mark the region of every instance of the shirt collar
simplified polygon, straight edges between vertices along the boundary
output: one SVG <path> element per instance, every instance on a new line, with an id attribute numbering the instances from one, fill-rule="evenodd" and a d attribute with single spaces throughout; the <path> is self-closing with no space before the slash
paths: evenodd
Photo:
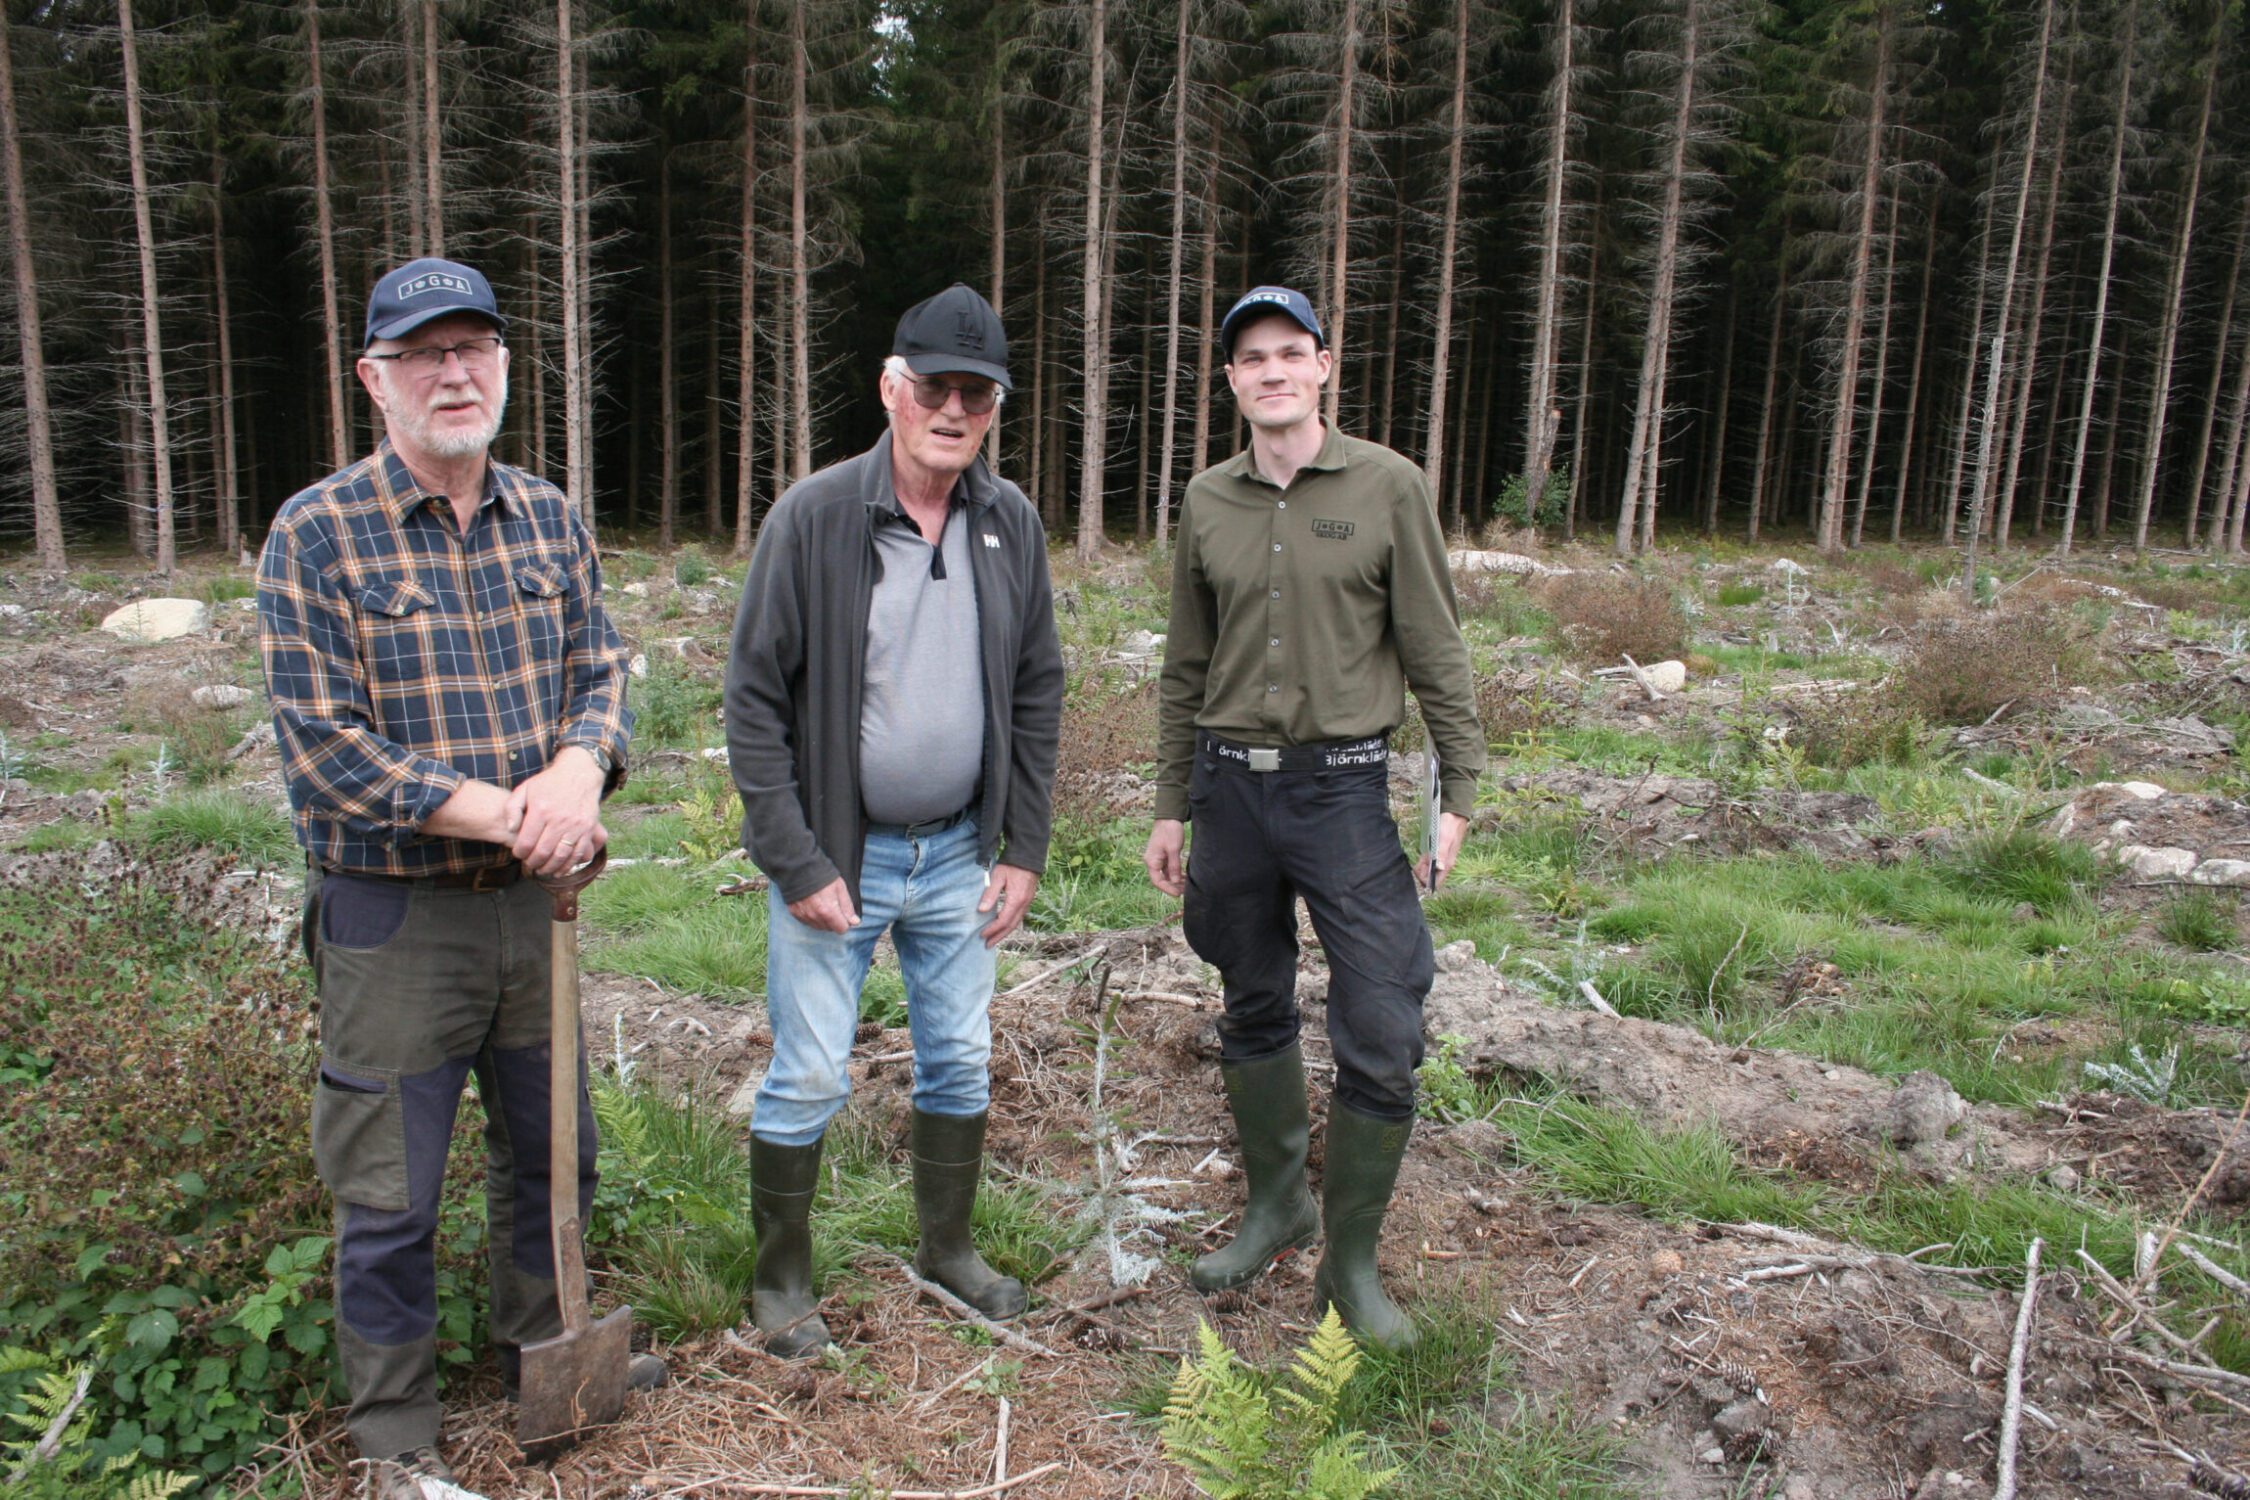
<path id="1" fill-rule="evenodd" d="M 893 487 L 890 456 L 892 437 L 887 429 L 863 458 L 866 466 L 862 476 L 862 497 L 872 521 L 880 514 L 904 514 Z M 989 509 L 997 495 L 996 483 L 980 451 L 968 470 L 959 476 L 949 496 L 949 508 L 958 508 L 968 505 Z"/>
<path id="2" fill-rule="evenodd" d="M 1314 457 L 1300 468 L 1299 474 L 1310 471 L 1338 471 L 1346 467 L 1347 457 L 1341 433 L 1336 426 L 1323 422 L 1323 442 Z M 1228 466 L 1228 472 L 1235 477 L 1253 480 L 1270 486 L 1274 482 L 1262 474 L 1256 466 L 1254 444 L 1245 447 Z"/>
<path id="3" fill-rule="evenodd" d="M 447 498 L 421 486 L 386 435 L 379 442 L 374 456 L 380 477 L 380 494 L 402 521 L 427 502 Z M 480 513 L 485 506 L 497 504 L 506 510 L 511 492 L 500 478 L 500 465 L 487 458 L 485 491 L 478 507 Z"/>

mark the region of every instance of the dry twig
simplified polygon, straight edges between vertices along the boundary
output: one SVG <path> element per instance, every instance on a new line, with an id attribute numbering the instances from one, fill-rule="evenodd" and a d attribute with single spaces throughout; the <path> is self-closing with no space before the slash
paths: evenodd
<path id="1" fill-rule="evenodd" d="M 2023 1378 L 2040 1283 L 2039 1258 L 2043 1240 L 2035 1236 L 2029 1247 L 2026 1260 L 2027 1275 L 2010 1352 L 1995 1487 L 1992 1500 L 2013 1500 L 2016 1492 L 2016 1465 L 2023 1413 Z"/>

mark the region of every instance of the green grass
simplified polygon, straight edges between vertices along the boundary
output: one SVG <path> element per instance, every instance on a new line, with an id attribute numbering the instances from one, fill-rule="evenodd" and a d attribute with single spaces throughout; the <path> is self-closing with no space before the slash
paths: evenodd
<path id="1" fill-rule="evenodd" d="M 1158 892 L 1149 881 L 1141 858 L 1149 831 L 1145 817 L 1122 817 L 1099 822 L 1065 816 L 1056 820 L 1045 871 L 1026 924 L 1035 931 L 1055 933 L 1089 931 L 1149 925 L 1167 919 L 1177 908 L 1177 901 Z"/>
<path id="2" fill-rule="evenodd" d="M 1716 603 L 1722 607 L 1737 607 L 1756 603 L 1764 597 L 1765 591 L 1762 585 L 1748 582 L 1733 582 L 1721 585 L 1716 594 Z"/>
<path id="3" fill-rule="evenodd" d="M 718 682 L 701 677 L 669 647 L 660 647 L 648 653 L 647 676 L 634 686 L 631 697 L 635 715 L 634 743 L 641 749 L 666 747 L 697 750 L 723 742 L 723 731 L 717 719 L 723 691 Z"/>
<path id="4" fill-rule="evenodd" d="M 2189 888 L 2174 896 L 2159 909 L 2154 923 L 2157 934 L 2176 946 L 2200 952 L 2215 952 L 2230 949 L 2236 942 L 2235 899 L 2210 888 Z"/>
<path id="5" fill-rule="evenodd" d="M 2104 871 L 2087 850 L 2018 831 L 1975 836 L 1949 858 L 1888 864 L 1830 863 L 1806 854 L 1730 859 L 1678 858 L 1618 877 L 1614 899 L 1577 874 L 1567 842 L 1486 857 L 1501 877 L 1521 882 L 1527 857 L 1552 892 L 1568 869 L 1571 892 L 1589 903 L 1585 932 L 1594 945 L 1629 945 L 1629 955 L 1578 946 L 1524 944 L 1510 967 L 1535 975 L 1568 970 L 1546 989 L 1569 989 L 1594 959 L 1596 988 L 1623 1013 L 1695 1025 L 1721 1041 L 1784 1048 L 1894 1077 L 1921 1067 L 1939 1071 L 1970 1099 L 2019 1104 L 2078 1085 L 2082 1062 L 2106 1059 L 2129 1038 L 2156 1049 L 2180 1045 L 2183 1065 L 2172 1103 L 2226 1102 L 2225 1060 L 2185 1029 L 2188 1023 L 2250 1022 L 2250 985 L 2221 964 L 2129 944 L 2126 924 L 2101 918 L 2092 898 Z M 2114 1029 L 2068 1047 L 2028 1047 L 2012 1040 L 2023 1023 L 2059 1016 L 2091 1016 Z M 1563 840 L 1563 824 L 1533 824 L 1524 836 Z M 1819 965 L 1834 965 L 1836 982 L 1802 988 Z"/>
<path id="6" fill-rule="evenodd" d="M 208 849 L 231 854 L 248 863 L 264 866 L 291 864 L 300 857 L 286 815 L 265 802 L 252 802 L 238 792 L 207 788 L 187 792 L 131 816 L 123 834 L 128 843 L 168 852 Z"/>
<path id="7" fill-rule="evenodd" d="M 65 820 L 43 824 L 28 831 L 14 846 L 14 852 L 25 854 L 44 854 L 85 847 L 99 840 L 105 832 L 99 824 L 82 820 Z"/>
<path id="8" fill-rule="evenodd" d="M 707 870 L 645 864 L 622 869 L 593 884 L 584 897 L 586 960 L 588 968 L 642 977 L 674 989 L 732 1002 L 749 1000 L 764 989 L 767 940 L 764 896 L 719 896 L 714 892 L 721 879 Z"/>
<path id="9" fill-rule="evenodd" d="M 1666 1221 L 1761 1222 L 1806 1229 L 1896 1254 L 1943 1245 L 1921 1258 L 1939 1264 L 1994 1268 L 2003 1281 L 2019 1276 L 2028 1246 L 2034 1236 L 2044 1238 L 2059 1261 L 2082 1245 L 2113 1274 L 2130 1275 L 2137 1234 L 2146 1226 L 2136 1215 L 2031 1184 L 1978 1179 L 1933 1184 L 1912 1170 L 1883 1171 L 1872 1190 L 1841 1195 L 1783 1173 L 1745 1166 L 1713 1128 L 1658 1131 L 1626 1112 L 1557 1095 L 1499 1100 L 1490 1116 L 1509 1137 L 1516 1161 L 1536 1171 L 1554 1190 L 1577 1200 L 1635 1204 Z M 2214 1251 L 2214 1258 L 2238 1274 L 2250 1268 L 2250 1251 Z"/>
<path id="10" fill-rule="evenodd" d="M 253 578 L 233 573 L 212 575 L 203 581 L 196 596 L 214 606 L 231 601 L 254 597 L 256 586 Z"/>

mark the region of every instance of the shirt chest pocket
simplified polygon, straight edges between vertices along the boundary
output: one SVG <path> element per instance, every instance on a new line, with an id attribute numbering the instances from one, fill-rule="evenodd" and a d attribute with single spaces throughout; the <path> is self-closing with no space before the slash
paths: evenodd
<path id="1" fill-rule="evenodd" d="M 514 575 L 514 599 L 520 615 L 526 646 L 533 659 L 550 662 L 561 654 L 564 635 L 564 570 L 554 563 L 526 563 L 516 568 Z"/>
<path id="2" fill-rule="evenodd" d="M 438 624 L 434 593 L 414 579 L 405 579 L 372 584 L 362 590 L 358 599 L 364 661 L 371 688 L 421 683 L 433 668 Z"/>

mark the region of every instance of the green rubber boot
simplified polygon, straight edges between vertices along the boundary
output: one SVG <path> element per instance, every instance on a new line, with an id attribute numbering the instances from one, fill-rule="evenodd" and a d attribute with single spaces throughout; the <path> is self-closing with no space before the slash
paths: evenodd
<path id="1" fill-rule="evenodd" d="M 751 1320 L 764 1335 L 766 1348 L 781 1359 L 800 1359 L 815 1356 L 833 1341 L 818 1312 L 818 1299 L 813 1290 L 809 1209 L 817 1186 L 822 1142 L 796 1148 L 767 1141 L 753 1133 L 751 1138 L 752 1214 L 756 1241 Z"/>
<path id="2" fill-rule="evenodd" d="M 1411 1131 L 1412 1120 L 1390 1121 L 1362 1114 L 1332 1101 L 1327 1138 L 1323 1190 L 1323 1218 L 1327 1244 L 1315 1278 L 1314 1308 L 1317 1316 L 1333 1303 L 1346 1325 L 1364 1342 L 1395 1350 L 1411 1347 L 1417 1337 L 1412 1321 L 1385 1295 L 1378 1272 L 1377 1251 L 1381 1228 Z"/>
<path id="3" fill-rule="evenodd" d="M 1029 1302 L 1022 1282 L 993 1270 L 978 1254 L 971 1235 L 971 1216 L 981 1176 L 987 1115 L 962 1117 L 934 1115 L 917 1109 L 912 1114 L 911 1145 L 915 1202 L 922 1236 L 915 1257 L 916 1272 L 952 1293 L 989 1319 L 1008 1320 L 1023 1314 Z"/>
<path id="4" fill-rule="evenodd" d="M 1248 1286 L 1279 1260 L 1315 1242 L 1321 1223 L 1306 1182 L 1309 1118 L 1301 1048 L 1294 1043 L 1280 1054 L 1243 1064 L 1221 1064 L 1230 1113 L 1236 1123 L 1247 1183 L 1247 1202 L 1238 1230 L 1228 1245 L 1196 1260 L 1190 1269 L 1190 1282 L 1200 1292 L 1211 1293 Z"/>

